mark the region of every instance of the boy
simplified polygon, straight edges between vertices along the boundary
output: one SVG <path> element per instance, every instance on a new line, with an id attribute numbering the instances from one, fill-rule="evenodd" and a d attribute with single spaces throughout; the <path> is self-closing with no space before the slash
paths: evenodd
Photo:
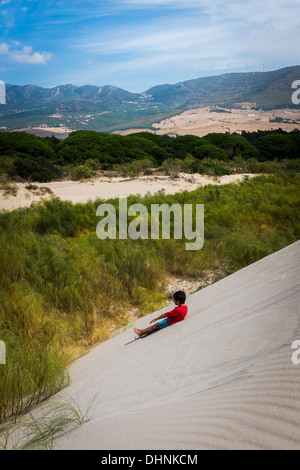
<path id="1" fill-rule="evenodd" d="M 184 319 L 187 313 L 188 309 L 187 305 L 185 305 L 186 295 L 184 291 L 178 291 L 173 294 L 173 299 L 176 306 L 172 311 L 161 314 L 160 316 L 152 320 L 150 323 L 154 323 L 158 320 L 163 319 L 163 320 L 156 324 L 147 328 L 143 329 L 134 328 L 134 332 L 141 338 L 144 335 L 149 335 L 155 331 L 169 326 Z"/>

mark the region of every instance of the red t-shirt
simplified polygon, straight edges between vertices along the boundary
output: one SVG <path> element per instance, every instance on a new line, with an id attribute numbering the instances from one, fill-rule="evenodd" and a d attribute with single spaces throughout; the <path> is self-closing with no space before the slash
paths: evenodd
<path id="1" fill-rule="evenodd" d="M 168 324 L 171 325 L 177 322 L 178 322 L 182 321 L 185 317 L 187 313 L 188 309 L 187 305 L 179 305 L 181 306 L 177 306 L 171 311 L 164 314 L 166 315 Z"/>

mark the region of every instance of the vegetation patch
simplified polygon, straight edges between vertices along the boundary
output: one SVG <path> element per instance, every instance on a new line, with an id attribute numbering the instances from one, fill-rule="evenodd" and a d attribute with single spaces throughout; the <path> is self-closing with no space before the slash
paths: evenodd
<path id="1" fill-rule="evenodd" d="M 258 170 L 263 173 L 269 173 L 279 170 L 284 170 L 294 161 L 299 168 L 300 154 L 300 132 L 296 130 L 289 133 L 280 130 L 272 131 L 236 134 L 211 133 L 202 138 L 191 135 L 172 137 L 167 135 L 161 136 L 146 132 L 142 132 L 125 136 L 105 134 L 92 131 L 74 131 L 64 141 L 54 138 L 43 138 L 21 132 L 0 132 L 0 175 L 10 180 L 34 182 L 45 182 L 67 178 L 78 180 L 94 177 L 99 171 L 109 172 L 114 171 L 133 177 L 139 174 L 162 170 L 168 172 L 168 169 L 174 167 L 181 171 L 219 176 L 238 172 L 242 170 L 252 172 Z"/>

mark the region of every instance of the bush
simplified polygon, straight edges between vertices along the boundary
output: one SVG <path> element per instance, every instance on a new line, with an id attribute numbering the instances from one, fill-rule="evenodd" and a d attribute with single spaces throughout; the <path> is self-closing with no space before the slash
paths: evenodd
<path id="1" fill-rule="evenodd" d="M 249 159 L 247 162 L 247 170 L 254 173 L 271 173 L 269 174 L 275 173 L 281 170 L 282 170 L 282 165 L 278 162 L 270 161 L 260 162 L 255 159 Z"/>
<path id="2" fill-rule="evenodd" d="M 72 180 L 88 179 L 94 176 L 94 171 L 86 164 L 84 165 L 79 165 L 74 167 L 70 169 L 70 175 Z"/>
<path id="3" fill-rule="evenodd" d="M 0 190 L 3 190 L 4 192 L 3 194 L 5 197 L 11 195 L 16 196 L 18 191 L 17 185 L 16 184 L 12 184 L 7 180 L 6 176 L 0 174 Z"/>
<path id="4" fill-rule="evenodd" d="M 142 173 L 144 173 L 152 167 L 153 165 L 152 161 L 148 159 L 144 159 L 140 160 L 135 160 L 129 163 L 126 163 L 122 165 L 115 165 L 114 168 L 122 173 L 122 176 L 127 177 L 133 178 L 138 176 Z"/>
<path id="5" fill-rule="evenodd" d="M 62 170 L 56 166 L 48 160 L 42 157 L 38 157 L 34 159 L 29 157 L 27 158 L 16 158 L 14 161 L 14 166 L 8 172 L 11 177 L 18 177 L 25 180 L 30 181 L 47 182 L 51 181 L 55 179 L 59 179 L 62 175 Z"/>
<path id="6" fill-rule="evenodd" d="M 85 166 L 93 170 L 100 170 L 102 167 L 101 163 L 97 160 L 93 159 L 89 159 L 85 161 Z"/>
<path id="7" fill-rule="evenodd" d="M 196 158 L 191 155 L 187 155 L 183 161 L 182 162 L 182 167 L 184 172 L 189 173 L 195 173 L 199 172 L 200 166 L 200 164 L 199 159 Z"/>
<path id="8" fill-rule="evenodd" d="M 226 162 L 223 163 L 218 160 L 213 159 L 209 158 L 206 158 L 201 161 L 200 172 L 200 173 L 205 174 L 207 174 L 213 176 L 220 176 L 227 175 L 231 174 L 231 170 L 227 167 L 226 166 Z"/>
<path id="9" fill-rule="evenodd" d="M 0 155 L 0 175 L 3 174 L 10 174 L 13 172 L 14 166 L 14 161 L 12 157 L 4 155 Z"/>
<path id="10" fill-rule="evenodd" d="M 290 160 L 287 159 L 282 161 L 283 168 L 286 170 L 300 172 L 300 159 Z"/>
<path id="11" fill-rule="evenodd" d="M 169 158 L 165 160 L 162 163 L 161 167 L 164 172 L 168 175 L 180 172 L 183 168 L 183 163 L 180 159 L 176 158 L 177 159 Z"/>

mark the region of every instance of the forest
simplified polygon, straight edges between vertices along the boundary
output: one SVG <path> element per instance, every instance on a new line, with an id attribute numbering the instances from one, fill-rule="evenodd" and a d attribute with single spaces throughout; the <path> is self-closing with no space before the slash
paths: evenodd
<path id="1" fill-rule="evenodd" d="M 64 141 L 56 138 L 43 138 L 24 132 L 0 132 L 0 177 L 16 181 L 29 181 L 45 182 L 67 178 L 75 180 L 94 177 L 99 171 L 118 172 L 125 176 L 135 177 L 139 174 L 149 174 L 161 170 L 167 173 L 174 171 L 183 171 L 189 173 L 198 173 L 219 176 L 226 174 L 246 172 L 255 173 L 272 173 L 282 170 L 300 171 L 300 130 L 295 130 L 289 133 L 280 129 L 275 131 L 243 132 L 242 135 L 234 134 L 211 133 L 201 138 L 191 135 L 173 137 L 142 132 L 124 136 L 87 131 L 74 131 Z"/>

